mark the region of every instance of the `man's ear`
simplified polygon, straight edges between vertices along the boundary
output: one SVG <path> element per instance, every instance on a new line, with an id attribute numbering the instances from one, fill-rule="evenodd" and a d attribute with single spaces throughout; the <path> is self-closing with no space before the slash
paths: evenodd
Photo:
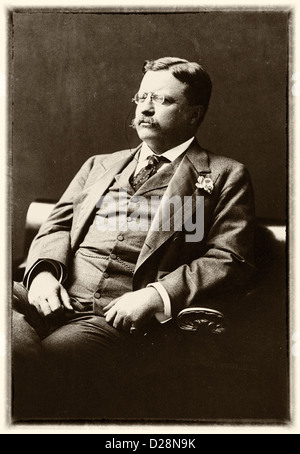
<path id="1" fill-rule="evenodd" d="M 198 125 L 201 121 L 204 115 L 205 111 L 204 106 L 201 105 L 197 105 L 192 107 L 191 124 L 192 125 L 196 124 Z"/>

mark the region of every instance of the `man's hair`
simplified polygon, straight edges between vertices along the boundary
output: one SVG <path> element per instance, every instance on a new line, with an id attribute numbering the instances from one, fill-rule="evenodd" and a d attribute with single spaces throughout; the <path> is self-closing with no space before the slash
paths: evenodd
<path id="1" fill-rule="evenodd" d="M 191 105 L 203 105 L 205 114 L 208 107 L 212 88 L 212 83 L 209 75 L 203 66 L 195 62 L 190 62 L 184 59 L 173 57 L 165 57 L 154 60 L 147 60 L 144 62 L 143 71 L 144 75 L 148 71 L 170 70 L 173 76 L 183 83 L 187 85 L 185 93 L 188 101 Z"/>

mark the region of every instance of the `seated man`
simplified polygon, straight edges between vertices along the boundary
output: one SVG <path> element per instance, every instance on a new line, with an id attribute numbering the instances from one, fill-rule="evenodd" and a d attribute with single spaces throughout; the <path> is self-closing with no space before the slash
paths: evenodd
<path id="1" fill-rule="evenodd" d="M 88 417 L 94 402 L 99 418 L 103 407 L 108 408 L 111 397 L 124 377 L 129 375 L 136 354 L 146 342 L 156 341 L 158 365 L 168 333 L 173 337 L 176 350 L 175 316 L 184 308 L 197 305 L 228 316 L 235 301 L 225 296 L 234 294 L 243 288 L 253 269 L 253 231 L 254 209 L 252 186 L 248 173 L 243 165 L 229 158 L 216 155 L 200 147 L 195 136 L 208 108 L 211 91 L 211 79 L 201 65 L 178 58 L 167 57 L 144 63 L 144 74 L 139 90 L 133 99 L 136 104 L 136 113 L 132 124 L 142 142 L 136 149 L 91 157 L 81 168 L 38 233 L 31 247 L 23 283 L 15 283 L 12 338 L 14 417 L 20 419 L 59 417 Z M 100 391 L 100 400 L 94 393 L 95 387 Z"/>

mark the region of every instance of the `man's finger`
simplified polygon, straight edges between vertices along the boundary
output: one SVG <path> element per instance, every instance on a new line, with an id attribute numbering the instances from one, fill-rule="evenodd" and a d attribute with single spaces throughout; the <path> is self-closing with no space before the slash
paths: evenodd
<path id="1" fill-rule="evenodd" d="M 39 303 L 39 307 L 37 307 L 38 310 L 40 314 L 46 317 L 50 315 L 52 313 L 51 309 L 47 300 L 40 300 Z"/>
<path id="2" fill-rule="evenodd" d="M 123 317 L 117 312 L 115 316 L 112 324 L 115 329 L 122 329 L 123 325 Z"/>
<path id="3" fill-rule="evenodd" d="M 117 298 L 111 301 L 108 305 L 103 308 L 103 312 L 106 313 L 119 301 L 120 297 L 118 298 Z"/>
<path id="4" fill-rule="evenodd" d="M 112 324 L 116 316 L 117 312 L 115 308 L 113 306 L 109 311 L 105 313 L 105 318 L 107 323 Z"/>
<path id="5" fill-rule="evenodd" d="M 41 304 L 44 299 L 45 298 L 39 297 L 35 297 L 31 296 L 31 298 L 29 300 L 30 305 L 36 309 L 39 314 L 39 315 L 43 316 L 45 315 L 42 309 Z"/>
<path id="6" fill-rule="evenodd" d="M 50 308 L 53 313 L 58 311 L 62 309 L 62 307 L 60 299 L 56 292 L 52 294 L 48 296 L 50 297 L 47 298 L 48 304 Z"/>
<path id="7" fill-rule="evenodd" d="M 125 317 L 124 317 L 123 321 L 122 326 L 123 331 L 130 332 L 131 334 L 133 333 L 132 329 L 136 330 L 136 329 L 133 325 L 132 321 Z"/>
<path id="8" fill-rule="evenodd" d="M 65 288 L 61 286 L 61 292 L 60 290 L 61 296 L 61 300 L 64 307 L 68 310 L 72 311 L 74 310 L 71 304 L 71 300 L 68 294 L 68 293 Z"/>

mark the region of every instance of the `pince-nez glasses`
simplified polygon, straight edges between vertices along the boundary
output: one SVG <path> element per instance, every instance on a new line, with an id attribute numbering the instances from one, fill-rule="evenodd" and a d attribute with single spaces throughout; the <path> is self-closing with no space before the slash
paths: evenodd
<path id="1" fill-rule="evenodd" d="M 150 93 L 141 93 L 143 94 L 136 93 L 132 99 L 132 102 L 134 102 L 137 104 L 143 103 L 146 99 L 147 101 L 148 96 L 150 96 L 150 102 L 152 102 L 155 104 L 163 104 L 165 100 L 165 96 L 163 95 L 158 94 L 149 92 Z"/>

